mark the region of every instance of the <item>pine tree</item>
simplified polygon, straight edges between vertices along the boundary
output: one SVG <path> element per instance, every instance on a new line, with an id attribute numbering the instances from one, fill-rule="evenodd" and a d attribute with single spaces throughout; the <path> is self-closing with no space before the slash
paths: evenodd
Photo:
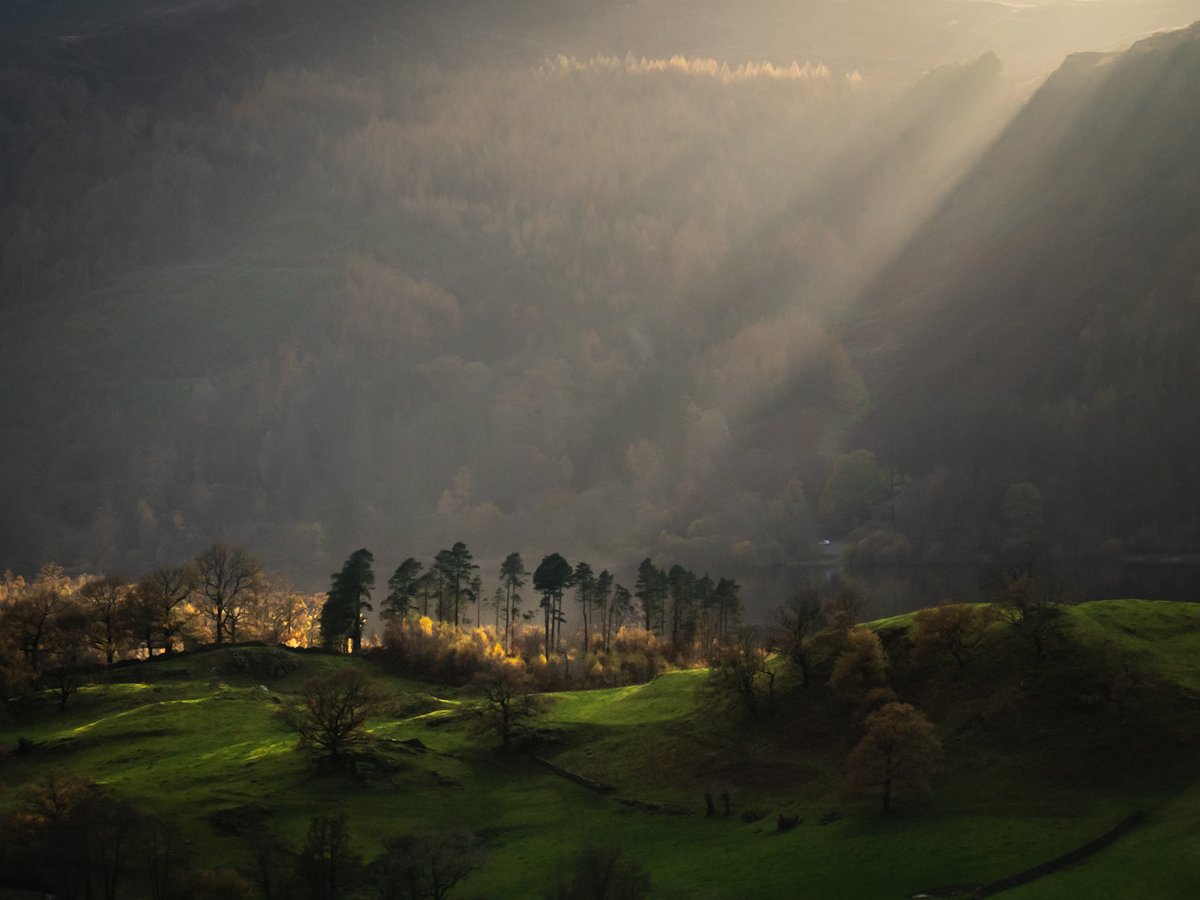
<path id="1" fill-rule="evenodd" d="M 411 610 L 416 608 L 422 564 L 410 556 L 400 564 L 388 581 L 389 594 L 382 604 L 381 615 L 385 620 L 401 619 Z"/>
<path id="2" fill-rule="evenodd" d="M 559 554 L 555 553 L 544 557 L 533 575 L 534 588 L 543 594 L 541 603 L 545 616 L 545 654 L 548 660 L 551 656 L 552 648 L 557 646 L 554 629 L 561 614 L 562 595 L 572 579 L 573 571 L 568 561 Z"/>
<path id="3" fill-rule="evenodd" d="M 463 594 L 470 586 L 471 573 L 479 568 L 473 561 L 473 556 L 462 541 L 455 543 L 450 550 L 440 551 L 435 558 L 435 565 L 441 572 L 453 604 L 452 622 L 457 626 L 461 620 L 460 602 Z"/>
<path id="4" fill-rule="evenodd" d="M 516 607 L 519 603 L 519 595 L 515 592 L 525 583 L 526 571 L 521 557 L 518 552 L 511 552 L 505 559 L 500 568 L 501 583 L 506 593 L 505 622 L 505 648 L 511 650 L 511 625 L 516 613 Z"/>
<path id="5" fill-rule="evenodd" d="M 321 612 L 321 635 L 326 647 L 335 647 L 347 638 L 351 640 L 351 652 L 358 652 L 361 648 L 362 629 L 365 623 L 364 611 L 372 609 L 369 599 L 371 590 L 374 586 L 373 555 L 367 549 L 360 549 L 350 555 L 339 572 L 332 575 L 332 584 Z"/>

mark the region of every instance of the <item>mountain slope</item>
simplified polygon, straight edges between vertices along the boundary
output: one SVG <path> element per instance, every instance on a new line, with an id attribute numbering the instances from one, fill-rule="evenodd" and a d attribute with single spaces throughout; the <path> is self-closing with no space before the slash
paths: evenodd
<path id="1" fill-rule="evenodd" d="M 913 240 L 864 295 L 853 331 L 854 344 L 877 401 L 859 436 L 913 475 L 959 469 L 975 496 L 974 511 L 990 515 L 1003 537 L 1002 497 L 1010 483 L 1033 482 L 1044 495 L 1046 532 L 1090 545 L 1115 536 L 1140 551 L 1167 551 L 1187 546 L 1196 535 L 1194 447 L 1200 431 L 1190 392 L 1200 375 L 1200 124 L 1193 113 L 1200 101 L 1200 25 L 1145 40 L 1120 55 L 1088 54 L 1070 58 L 1037 94 Z M 898 527 L 922 533 L 940 515 L 939 534 L 947 534 L 946 516 L 916 509 L 931 502 L 920 479 L 909 493 L 911 519 Z"/>

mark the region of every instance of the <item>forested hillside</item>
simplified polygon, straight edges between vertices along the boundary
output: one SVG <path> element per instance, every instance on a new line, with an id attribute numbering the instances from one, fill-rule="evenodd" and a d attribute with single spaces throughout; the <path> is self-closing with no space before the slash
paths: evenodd
<path id="1" fill-rule="evenodd" d="M 1176 549 L 1190 536 L 1192 331 L 1169 312 L 1194 299 L 1189 100 L 1195 41 L 1181 37 L 1145 43 L 1129 56 L 1075 58 L 1044 87 L 977 167 L 970 169 L 1026 96 L 1028 69 L 1059 45 L 1033 41 L 1012 71 L 981 42 L 991 33 L 1002 51 L 1064 11 L 1049 3 L 1005 12 L 978 4 L 916 4 L 909 19 L 888 19 L 881 3 L 815 4 L 763 28 L 771 3 L 739 18 L 717 2 L 689 19 L 672 0 L 612 8 L 599 4 L 220 2 L 130 3 L 16 4 L 6 8 L 0 83 L 0 431 L 3 564 L 29 575 L 50 558 L 75 571 L 138 572 L 190 556 L 216 539 L 246 544 L 306 587 L 318 587 L 350 547 L 419 555 L 463 539 L 490 565 L 518 546 L 614 565 L 643 558 L 736 574 L 756 595 L 756 573 L 786 571 L 844 535 L 859 558 L 900 560 L 986 554 L 1010 527 L 1003 500 L 1011 485 L 1033 484 L 1041 526 L 1068 550 Z M 1101 43 L 1175 20 L 1187 3 L 1114 3 L 1083 32 Z M 975 56 L 942 66 L 925 33 Z M 918 327 L 890 319 L 893 299 L 928 320 Z M 1108 486 L 1134 478 L 1148 488 L 1128 503 Z M 833 40 L 848 21 L 864 25 L 860 43 Z M 955 312 L 971 297 L 997 316 Z M 861 326 L 856 301 L 865 288 L 871 317 Z M 970 371 L 1001 376 L 982 391 Z"/>
<path id="2" fill-rule="evenodd" d="M 412 548 L 465 539 L 486 559 L 571 535 L 577 552 L 605 562 L 660 553 L 689 565 L 750 570 L 808 554 L 832 427 L 854 415 L 862 399 L 856 373 L 828 325 L 865 263 L 897 241 L 896 221 L 919 214 L 943 188 L 920 172 L 962 169 L 1008 101 L 995 59 L 939 71 L 906 93 L 816 63 L 728 63 L 704 58 L 558 57 L 530 63 L 415 63 L 402 56 L 366 74 L 330 50 L 314 60 L 255 58 L 253 72 L 232 64 L 184 71 L 154 90 L 104 71 L 62 76 L 31 65 L 3 82 L 6 169 L 24 173 L 0 198 L 5 267 L 3 327 L 13 349 L 3 360 L 7 564 L 30 570 L 48 557 L 93 569 L 134 571 L 191 554 L 213 536 L 249 543 L 296 578 L 320 580 L 351 543 Z M 790 435 L 785 443 L 761 440 L 781 412 Z M 873 196 L 889 198 L 889 217 L 871 212 Z M 86 44 L 99 55 L 112 37 L 105 33 Z"/>
<path id="3" fill-rule="evenodd" d="M 965 523 L 994 520 L 998 539 L 1013 522 L 994 516 L 1015 484 L 1022 484 L 1038 528 L 1073 547 L 1109 553 L 1193 553 L 1200 528 L 1195 507 L 1200 426 L 1193 395 L 1200 376 L 1200 129 L 1194 116 L 1200 79 L 1200 26 L 1141 42 L 1126 54 L 1073 56 L 1044 86 L 867 295 L 855 332 L 856 358 L 864 363 L 876 401 L 863 438 L 908 474 L 896 526 L 921 548 L 961 543 Z"/>

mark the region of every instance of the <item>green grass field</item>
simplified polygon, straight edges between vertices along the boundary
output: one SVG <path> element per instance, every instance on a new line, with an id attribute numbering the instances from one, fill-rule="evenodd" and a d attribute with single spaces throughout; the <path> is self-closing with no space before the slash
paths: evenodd
<path id="1" fill-rule="evenodd" d="M 567 855 L 585 843 L 618 843 L 647 868 L 663 896 L 730 898 L 755 896 L 893 898 L 940 886 L 991 881 L 1065 853 L 1106 831 L 1135 809 L 1147 810 L 1147 822 L 1083 864 L 1010 892 L 1020 898 L 1119 897 L 1192 898 L 1200 892 L 1200 856 L 1194 852 L 1200 806 L 1195 700 L 1200 682 L 1200 606 L 1116 600 L 1070 609 L 1069 626 L 1079 643 L 1107 655 L 1134 655 L 1171 695 L 1169 728 L 1144 742 L 1136 729 L 1089 732 L 1068 712 L 1063 730 L 1041 724 L 1026 734 L 972 732 L 959 709 L 942 724 L 947 760 L 930 799 L 906 801 L 887 819 L 872 804 L 848 805 L 837 799 L 836 784 L 851 737 L 803 696 L 782 702 L 774 714 L 756 723 L 713 701 L 704 669 L 669 673 L 641 686 L 548 695 L 542 718 L 542 758 L 615 788 L 604 795 L 562 778 L 525 754 L 499 756 L 468 714 L 475 701 L 468 689 L 437 687 L 375 673 L 369 661 L 250 648 L 198 654 L 111 670 L 59 711 L 49 699 L 0 725 L 0 746 L 11 751 L 24 736 L 35 748 L 0 760 L 0 807 L 7 808 L 22 785 L 50 769 L 94 778 L 146 810 L 178 820 L 188 838 L 192 865 L 252 867 L 245 841 L 214 829 L 213 815 L 257 803 L 276 832 L 298 843 L 312 815 L 344 812 L 363 856 L 373 857 L 387 836 L 463 825 L 479 833 L 487 848 L 487 864 L 460 885 L 454 896 L 536 897 Z M 387 711 L 368 724 L 392 762 L 364 779 L 318 769 L 275 714 L 280 701 L 317 670 L 359 665 L 381 678 L 390 698 Z M 732 816 L 704 818 L 704 792 L 731 794 Z M 778 833 L 774 820 L 781 812 L 803 818 L 792 831 Z M 234 653 L 251 663 L 243 675 L 230 661 Z M 822 826 L 820 817 L 836 809 L 842 818 Z M 260 675 L 282 659 L 275 678 Z M 399 743 L 416 737 L 426 750 Z"/>

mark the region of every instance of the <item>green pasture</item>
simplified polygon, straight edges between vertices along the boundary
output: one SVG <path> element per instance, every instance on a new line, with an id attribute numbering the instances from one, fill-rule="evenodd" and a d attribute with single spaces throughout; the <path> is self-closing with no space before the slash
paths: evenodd
<path id="1" fill-rule="evenodd" d="M 663 897 L 732 898 L 753 896 L 895 898 L 932 888 L 994 880 L 1060 855 L 1103 833 L 1136 809 L 1147 811 L 1147 822 L 1080 866 L 1010 892 L 1014 898 L 1123 897 L 1194 898 L 1200 879 L 1194 836 L 1200 823 L 1200 756 L 1190 749 L 1198 733 L 1192 706 L 1200 676 L 1200 606 L 1116 600 L 1071 609 L 1067 625 L 1081 642 L 1110 654 L 1131 654 L 1172 690 L 1172 740 L 1185 748 L 1163 760 L 1143 758 L 1144 770 L 1103 772 L 1069 757 L 1082 747 L 1080 735 L 1041 731 L 997 745 L 960 724 L 943 726 L 947 760 L 930 798 L 910 798 L 884 819 L 872 804 L 846 804 L 836 796 L 841 764 L 852 740 L 804 698 L 782 701 L 774 715 L 755 722 L 712 696 L 704 669 L 667 673 L 644 685 L 545 696 L 537 756 L 496 754 L 493 736 L 479 731 L 471 689 L 435 686 L 378 673 L 369 661 L 253 648 L 197 654 L 110 670 L 72 697 L 64 712 L 47 699 L 0 724 L 0 746 L 11 751 L 23 736 L 34 748 L 0 760 L 0 808 L 10 804 L 21 786 L 51 768 L 96 779 L 145 810 L 177 820 L 187 836 L 193 866 L 252 865 L 245 839 L 213 827 L 223 811 L 258 806 L 272 829 L 298 843 L 312 815 L 345 813 L 361 854 L 370 859 L 388 836 L 452 826 L 474 829 L 486 846 L 487 864 L 456 889 L 456 897 L 535 897 L 572 852 L 585 843 L 618 843 L 647 867 Z M 371 670 L 388 689 L 388 708 L 368 724 L 388 763 L 358 778 L 318 768 L 275 714 L 281 703 L 312 673 L 347 664 Z M 555 773 L 541 759 L 611 787 L 595 792 Z M 1130 733 L 1120 760 L 1138 759 L 1139 734 Z M 777 831 L 779 814 L 801 817 L 791 831 Z M 716 798 L 718 815 L 704 817 L 704 792 Z M 228 664 L 234 652 L 253 662 L 246 672 Z M 266 678 L 272 660 L 284 660 L 288 671 Z M 721 793 L 730 794 L 731 815 L 723 816 Z"/>

